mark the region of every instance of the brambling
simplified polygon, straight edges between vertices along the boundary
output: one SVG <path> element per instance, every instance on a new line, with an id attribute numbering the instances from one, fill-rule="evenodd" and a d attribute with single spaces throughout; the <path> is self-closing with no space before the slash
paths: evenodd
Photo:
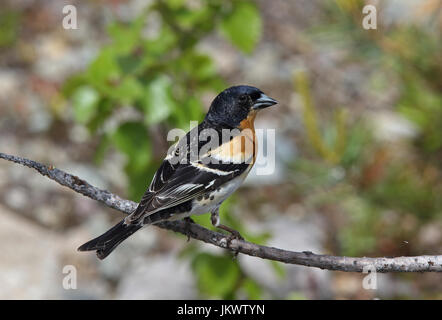
<path id="1" fill-rule="evenodd" d="M 242 85 L 228 88 L 219 94 L 213 101 L 203 121 L 197 126 L 191 130 L 174 145 L 155 174 L 151 183 L 134 212 L 128 216 L 102 235 L 80 246 L 78 251 L 90 251 L 95 250 L 98 258 L 104 260 L 119 244 L 144 226 L 161 222 L 182 219 L 191 220 L 190 216 L 211 213 L 211 221 L 214 226 L 229 232 L 232 237 L 242 239 L 241 235 L 235 230 L 220 223 L 219 214 L 219 207 L 242 183 L 255 163 L 257 151 L 257 145 L 254 126 L 255 117 L 259 111 L 278 102 L 269 97 L 256 87 Z"/>

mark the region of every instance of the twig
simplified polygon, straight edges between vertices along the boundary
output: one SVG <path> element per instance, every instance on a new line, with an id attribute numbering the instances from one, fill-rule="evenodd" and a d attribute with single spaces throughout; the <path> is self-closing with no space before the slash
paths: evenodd
<path id="1" fill-rule="evenodd" d="M 223 248 L 248 255 L 281 262 L 320 268 L 324 269 L 351 272 L 366 272 L 371 271 L 384 272 L 442 272 L 442 255 L 428 255 L 409 257 L 399 257 L 389 258 L 385 257 L 373 258 L 364 257 L 360 258 L 320 255 L 309 252 L 295 252 L 256 244 L 236 239 L 232 240 L 229 245 L 225 235 L 207 229 L 197 224 L 186 225 L 185 221 L 176 221 L 172 222 L 165 222 L 155 225 L 161 228 L 171 230 L 191 237 L 198 240 Z M 100 189 L 77 177 L 51 166 L 47 166 L 37 162 L 16 156 L 0 153 L 0 158 L 32 168 L 53 180 L 85 196 L 103 203 L 107 206 L 127 214 L 131 213 L 136 208 L 137 203 L 123 199 L 105 190 Z"/>

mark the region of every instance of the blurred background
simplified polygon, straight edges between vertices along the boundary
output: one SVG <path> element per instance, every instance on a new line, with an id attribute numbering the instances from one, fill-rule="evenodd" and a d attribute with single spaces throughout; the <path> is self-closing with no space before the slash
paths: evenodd
<path id="1" fill-rule="evenodd" d="M 276 170 L 271 176 L 259 176 L 252 172 L 245 185 L 221 208 L 221 220 L 240 231 L 247 240 L 290 250 L 349 256 L 385 256 L 442 254 L 442 0 L 331 1 L 151 0 L 85 0 L 81 1 L 1 0 L 0 19 L 0 151 L 50 164 L 125 197 L 138 201 L 168 149 L 167 132 L 172 128 L 189 129 L 189 120 L 201 120 L 214 96 L 229 85 L 246 84 L 256 86 L 281 103 L 259 114 L 257 128 L 276 128 Z M 75 193 L 26 168 L 0 160 L 0 299 L 57 299 L 192 299 L 197 298 L 264 299 L 442 299 L 442 275 L 432 273 L 402 274 L 377 274 L 377 290 L 362 289 L 363 274 L 337 272 L 271 262 L 243 255 L 234 260 L 229 252 L 154 227 L 143 229 L 121 245 L 107 260 L 99 261 L 93 253 L 77 253 L 76 247 L 100 234 L 122 218 L 122 214 Z M 377 7 L 377 30 L 367 30 L 362 27 L 362 7 L 370 3 Z M 78 30 L 63 29 L 63 6 L 70 4 L 76 7 Z M 63 290 L 63 267 L 69 265 L 76 267 L 77 290 Z M 208 214 L 197 218 L 197 222 L 211 228 Z"/>

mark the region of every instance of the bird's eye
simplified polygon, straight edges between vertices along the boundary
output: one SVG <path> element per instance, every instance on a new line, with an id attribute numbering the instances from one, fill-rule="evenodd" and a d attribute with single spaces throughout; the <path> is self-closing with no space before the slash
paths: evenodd
<path id="1" fill-rule="evenodd" d="M 246 102 L 248 97 L 248 96 L 244 94 L 239 96 L 239 101 L 242 103 Z"/>

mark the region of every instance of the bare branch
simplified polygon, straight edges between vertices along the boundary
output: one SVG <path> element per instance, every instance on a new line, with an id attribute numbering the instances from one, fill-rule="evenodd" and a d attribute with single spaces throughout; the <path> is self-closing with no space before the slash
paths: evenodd
<path id="1" fill-rule="evenodd" d="M 361 272 L 374 269 L 378 272 L 442 272 L 442 255 L 429 255 L 410 257 L 400 257 L 388 258 L 384 257 L 374 258 L 363 257 L 359 258 L 324 255 L 319 255 L 308 252 L 295 252 L 256 244 L 239 240 L 232 240 L 229 244 L 225 235 L 207 229 L 197 224 L 186 225 L 185 221 L 176 221 L 174 222 L 165 222 L 155 225 L 161 228 L 170 230 L 187 235 L 195 239 L 223 248 L 248 255 L 281 262 L 320 268 L 324 269 L 351 272 Z M 136 208 L 137 203 L 123 199 L 105 190 L 100 189 L 77 177 L 51 166 L 47 166 L 37 162 L 16 156 L 0 153 L 0 158 L 32 168 L 62 185 L 92 199 L 102 202 L 107 206 L 127 214 L 131 213 Z"/>

